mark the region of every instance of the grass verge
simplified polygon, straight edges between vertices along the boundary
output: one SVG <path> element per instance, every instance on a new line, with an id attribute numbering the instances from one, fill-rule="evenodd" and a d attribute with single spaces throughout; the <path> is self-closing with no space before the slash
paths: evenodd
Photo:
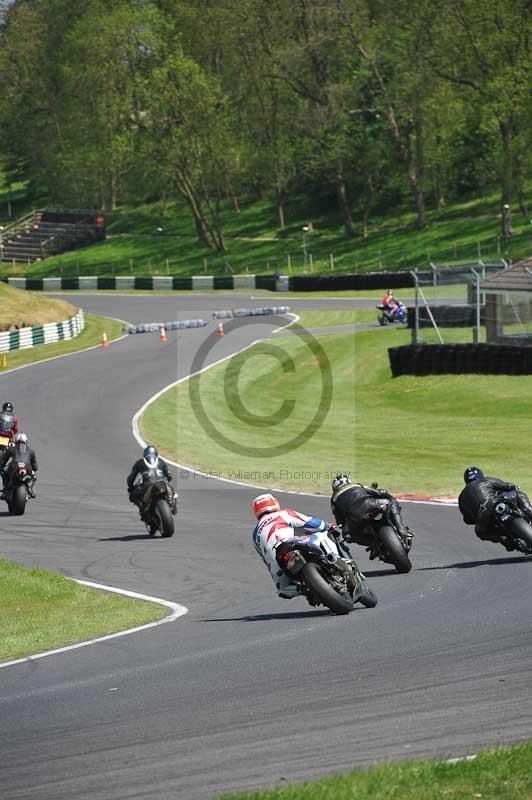
<path id="1" fill-rule="evenodd" d="M 532 795 L 532 773 L 530 766 L 532 755 L 532 743 L 527 743 L 511 747 L 501 748 L 480 754 L 473 760 L 463 760 L 453 764 L 425 760 L 376 766 L 364 771 L 359 770 L 331 778 L 252 793 L 224 795 L 220 800 L 353 800 L 441 800 L 467 800 L 475 798 L 486 800 L 529 800 Z"/>
<path id="2" fill-rule="evenodd" d="M 357 323 L 377 322 L 377 310 L 353 308 L 351 309 L 339 309 L 321 310 L 295 309 L 293 313 L 297 314 L 299 318 L 299 324 L 305 328 L 351 325 Z"/>
<path id="3" fill-rule="evenodd" d="M 101 592 L 78 584 L 40 568 L 28 568 L 0 559 L 0 604 L 3 613 L 0 622 L 0 661 L 10 660 L 101 636 L 151 622 L 164 617 L 166 612 L 164 608 L 153 603 L 125 598 L 117 595 Z"/>
<path id="4" fill-rule="evenodd" d="M 410 332 L 396 328 L 323 335 L 318 340 L 332 369 L 331 408 L 321 425 L 311 422 L 321 398 L 322 384 L 317 361 L 303 338 L 287 334 L 273 341 L 284 353 L 284 365 L 261 344 L 170 390 L 146 410 L 141 423 L 144 438 L 155 441 L 170 458 L 222 477 L 268 486 L 328 493 L 332 472 L 348 471 L 358 480 L 368 483 L 375 479 L 395 493 L 420 492 L 431 495 L 456 495 L 461 490 L 463 469 L 469 464 L 479 464 L 488 473 L 510 478 L 531 492 L 529 453 L 522 436 L 532 413 L 532 376 L 464 375 L 404 376 L 392 379 L 386 349 L 410 342 Z M 275 455 L 260 456 L 263 448 L 283 444 L 307 426 L 312 437 Z M 198 395 L 214 429 L 227 438 L 226 442 L 196 418 Z M 275 416 L 286 402 L 293 404 L 286 420 L 277 423 Z M 451 332 L 459 341 L 465 334 L 456 329 Z M 241 444 L 250 452 L 238 451 Z"/>
<path id="5" fill-rule="evenodd" d="M 17 367 L 47 359 L 76 352 L 100 344 L 103 330 L 107 333 L 109 341 L 116 339 L 123 335 L 122 322 L 88 313 L 85 316 L 85 328 L 76 338 L 55 343 L 45 344 L 26 349 L 10 351 L 7 355 L 7 369 L 0 369 L 0 375 L 4 372 Z"/>

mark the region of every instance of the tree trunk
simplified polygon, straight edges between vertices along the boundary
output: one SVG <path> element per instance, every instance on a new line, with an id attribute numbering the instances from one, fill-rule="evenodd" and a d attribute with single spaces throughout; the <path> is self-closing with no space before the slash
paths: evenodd
<path id="1" fill-rule="evenodd" d="M 365 203 L 363 213 L 362 229 L 362 233 L 363 239 L 368 239 L 368 231 L 369 209 L 369 204 Z"/>
<path id="2" fill-rule="evenodd" d="M 341 160 L 337 160 L 336 179 L 336 189 L 339 208 L 343 217 L 344 227 L 344 238 L 353 238 L 355 235 L 355 230 L 352 218 L 352 215 L 348 200 L 343 170 L 343 164 Z"/>
<path id="3" fill-rule="evenodd" d="M 284 202 L 284 192 L 281 183 L 278 178 L 276 185 L 276 205 L 278 222 L 278 226 L 282 231 L 285 227 Z"/>
<path id="4" fill-rule="evenodd" d="M 175 175 L 175 183 L 177 189 L 189 205 L 193 217 L 197 235 L 199 241 L 208 247 L 213 250 L 217 250 L 217 244 L 211 228 L 201 207 L 201 203 L 186 176 L 182 173 L 178 171 Z"/>
<path id="5" fill-rule="evenodd" d="M 511 130 L 510 125 L 506 122 L 500 122 L 500 129 L 502 138 L 503 152 L 503 156 L 501 178 L 501 188 L 503 204 L 511 204 L 512 198 L 512 168 L 511 145 Z"/>

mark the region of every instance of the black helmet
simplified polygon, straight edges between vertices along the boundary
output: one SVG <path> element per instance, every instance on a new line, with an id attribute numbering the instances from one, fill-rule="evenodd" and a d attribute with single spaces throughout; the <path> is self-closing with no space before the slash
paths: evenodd
<path id="1" fill-rule="evenodd" d="M 147 445 L 143 452 L 143 458 L 147 466 L 152 467 L 156 465 L 158 457 L 158 452 L 155 446 L 151 445 Z"/>
<path id="2" fill-rule="evenodd" d="M 351 484 L 351 480 L 347 474 L 342 474 L 335 477 L 332 482 L 332 487 L 333 493 L 339 490 L 343 486 Z"/>
<path id="3" fill-rule="evenodd" d="M 5 402 L 2 407 L 2 411 L 5 412 L 9 413 L 13 413 L 13 407 L 12 403 L 8 402 Z"/>
<path id="4" fill-rule="evenodd" d="M 483 471 L 479 468 L 475 466 L 471 466 L 466 469 L 464 473 L 464 482 L 467 484 L 473 481 L 478 480 L 483 480 L 485 476 L 484 475 Z"/>

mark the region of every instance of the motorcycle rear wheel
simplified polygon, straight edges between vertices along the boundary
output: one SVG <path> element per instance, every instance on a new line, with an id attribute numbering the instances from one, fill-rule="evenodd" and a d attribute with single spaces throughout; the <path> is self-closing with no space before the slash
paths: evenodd
<path id="1" fill-rule="evenodd" d="M 532 555 L 532 526 L 522 518 L 517 517 L 512 520 L 512 523 L 510 529 L 513 540 L 518 539 L 525 542 L 527 548 L 527 552 Z"/>
<path id="2" fill-rule="evenodd" d="M 399 536 L 392 526 L 383 526 L 378 532 L 378 539 L 383 556 L 383 560 L 394 565 L 398 573 L 402 574 L 407 573 L 411 570 L 412 564 Z"/>
<path id="3" fill-rule="evenodd" d="M 160 531 L 163 538 L 168 538 L 174 535 L 174 520 L 169 507 L 167 501 L 163 499 L 158 499 L 155 505 L 155 513 L 160 521 Z"/>
<path id="4" fill-rule="evenodd" d="M 351 597 L 347 593 L 344 597 L 334 590 L 323 575 L 318 565 L 312 562 L 308 562 L 301 570 L 301 578 L 304 583 L 310 590 L 316 599 L 331 610 L 334 614 L 341 615 L 345 615 L 349 613 L 353 610 L 353 602 Z"/>
<path id="5" fill-rule="evenodd" d="M 23 515 L 25 511 L 26 501 L 27 497 L 26 492 L 26 488 L 24 485 L 20 485 L 15 488 L 13 493 L 12 506 L 11 510 L 14 515 Z"/>

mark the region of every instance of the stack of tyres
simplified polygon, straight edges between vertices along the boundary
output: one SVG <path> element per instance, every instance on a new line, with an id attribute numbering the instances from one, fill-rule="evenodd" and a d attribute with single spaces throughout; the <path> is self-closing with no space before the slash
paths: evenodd
<path id="1" fill-rule="evenodd" d="M 436 345 L 431 345 L 430 354 L 430 374 L 441 374 L 443 370 L 442 371 L 443 361 L 443 354 L 445 349 L 445 345 L 440 344 Z"/>
<path id="2" fill-rule="evenodd" d="M 400 368 L 399 362 L 400 354 L 399 352 L 400 348 L 388 348 L 388 354 L 392 376 L 397 377 L 402 374 Z"/>
<path id="3" fill-rule="evenodd" d="M 493 370 L 493 374 L 510 374 L 511 355 L 510 348 L 498 345 L 491 345 L 492 355 L 491 363 Z"/>
<path id="4" fill-rule="evenodd" d="M 441 361 L 441 374 L 454 374 L 456 371 L 456 344 L 447 344 L 442 346 Z"/>
<path id="5" fill-rule="evenodd" d="M 532 347 L 523 347 L 523 362 L 524 374 L 532 374 Z"/>
<path id="6" fill-rule="evenodd" d="M 513 347 L 509 349 L 507 359 L 507 366 L 508 374 L 517 375 L 523 374 L 522 365 L 523 360 L 522 351 L 521 347 Z"/>
<path id="7" fill-rule="evenodd" d="M 467 374 L 471 374 L 478 373 L 478 345 L 474 344 L 464 344 L 463 358 L 464 372 Z"/>
<path id="8" fill-rule="evenodd" d="M 430 374 L 432 353 L 431 355 L 431 345 L 419 345 L 414 347 L 417 351 L 414 355 L 414 371 L 416 375 L 426 375 Z"/>
<path id="9" fill-rule="evenodd" d="M 406 345 L 398 348 L 399 352 L 398 363 L 400 374 L 414 374 L 413 367 L 413 350 L 414 348 L 410 345 Z"/>
<path id="10" fill-rule="evenodd" d="M 491 368 L 492 354 L 490 350 L 490 345 L 484 344 L 478 344 L 478 369 L 479 373 L 484 374 L 490 374 Z"/>
<path id="11" fill-rule="evenodd" d="M 459 374 L 463 374 L 467 373 L 466 363 L 467 355 L 467 349 L 470 345 L 457 344 L 455 353 L 456 373 Z"/>

